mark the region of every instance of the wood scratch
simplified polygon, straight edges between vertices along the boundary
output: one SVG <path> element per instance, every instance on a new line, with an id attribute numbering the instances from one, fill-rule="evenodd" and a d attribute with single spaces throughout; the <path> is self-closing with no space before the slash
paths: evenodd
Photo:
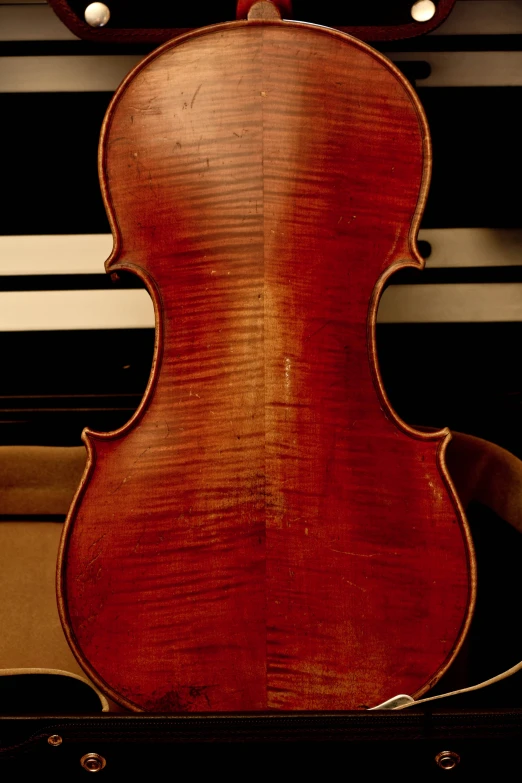
<path id="1" fill-rule="evenodd" d="M 352 552 L 331 548 L 330 547 L 331 551 L 347 555 L 357 557 L 372 558 L 378 555 L 376 554 L 378 553 L 370 554 L 365 554 Z"/>
<path id="2" fill-rule="evenodd" d="M 133 472 L 134 467 L 139 460 L 143 458 L 148 451 L 153 447 L 149 446 L 143 450 L 135 459 L 132 464 L 130 472 L 123 479 L 116 487 L 116 488 L 109 493 L 112 495 L 116 494 L 128 480 L 132 478 Z"/>
<path id="3" fill-rule="evenodd" d="M 361 591 L 366 593 L 367 591 L 367 590 L 354 583 L 349 580 L 345 579 L 346 582 L 357 589 Z"/>
<path id="4" fill-rule="evenodd" d="M 147 528 L 146 524 L 144 525 L 143 526 L 142 531 L 135 546 L 132 553 L 136 553 L 138 549 L 147 530 Z"/>
<path id="5" fill-rule="evenodd" d="M 84 569 L 84 573 L 88 569 L 98 560 L 101 555 L 101 553 L 98 553 L 88 562 Z"/>
<path id="6" fill-rule="evenodd" d="M 191 101 L 190 108 L 192 109 L 197 96 L 202 86 L 202 84 L 200 84 L 197 88 L 193 96 Z"/>
<path id="7" fill-rule="evenodd" d="M 134 466 L 139 460 L 143 458 L 148 451 L 153 447 L 149 446 L 148 446 L 138 455 L 132 464 Z M 129 478 L 132 474 L 130 473 L 127 478 Z"/>
<path id="8" fill-rule="evenodd" d="M 306 342 L 312 338 L 316 335 L 331 323 L 331 322 L 332 321 L 328 320 L 317 329 L 305 338 L 304 342 Z"/>
<path id="9" fill-rule="evenodd" d="M 89 548 L 91 548 L 97 545 L 106 535 L 106 533 L 104 533 L 96 539 L 90 544 Z"/>

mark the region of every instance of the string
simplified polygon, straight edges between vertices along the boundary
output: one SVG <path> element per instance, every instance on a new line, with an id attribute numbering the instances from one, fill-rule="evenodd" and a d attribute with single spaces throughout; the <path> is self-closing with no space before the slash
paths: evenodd
<path id="1" fill-rule="evenodd" d="M 461 689 L 417 700 L 413 700 L 407 703 L 399 705 L 393 708 L 395 710 L 402 710 L 410 707 L 445 698 L 482 689 L 508 678 L 522 669 L 522 660 L 519 663 L 505 671 L 489 679 L 475 685 L 466 687 Z"/>

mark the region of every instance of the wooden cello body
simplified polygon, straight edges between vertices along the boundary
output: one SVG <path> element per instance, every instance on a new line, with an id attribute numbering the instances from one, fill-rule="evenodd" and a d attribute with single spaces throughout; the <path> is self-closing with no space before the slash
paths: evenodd
<path id="1" fill-rule="evenodd" d="M 235 22 L 199 30 L 165 44 L 136 67 L 115 94 L 104 124 L 99 152 L 102 188 L 115 239 L 106 271 L 130 270 L 143 279 L 155 304 L 157 328 L 155 358 L 149 385 L 139 410 L 122 430 L 106 434 L 85 432 L 89 463 L 65 527 L 59 560 L 58 587 L 60 613 L 69 642 L 88 675 L 113 698 L 130 709 L 163 712 L 364 709 L 399 693 L 421 695 L 442 675 L 458 650 L 470 621 L 475 592 L 473 556 L 467 526 L 443 462 L 448 431 L 426 434 L 409 429 L 391 410 L 380 380 L 375 351 L 375 314 L 386 279 L 400 266 L 422 267 L 415 240 L 429 182 L 430 144 L 425 118 L 411 86 L 385 58 L 361 42 L 332 30 L 296 22 Z"/>

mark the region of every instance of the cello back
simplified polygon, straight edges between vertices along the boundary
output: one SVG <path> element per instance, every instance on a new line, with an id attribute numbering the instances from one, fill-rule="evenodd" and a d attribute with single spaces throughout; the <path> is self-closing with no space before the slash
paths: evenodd
<path id="1" fill-rule="evenodd" d="M 155 360 L 148 390 L 136 415 L 122 430 L 106 434 L 86 432 L 89 464 L 66 524 L 59 563 L 59 606 L 67 636 L 84 670 L 113 698 L 131 709 L 156 711 L 331 710 L 367 708 L 397 693 L 421 694 L 439 678 L 459 649 L 474 602 L 474 570 L 468 531 L 443 461 L 448 431 L 425 435 L 409 429 L 391 410 L 380 381 L 375 350 L 375 313 L 385 281 L 398 266 L 423 266 L 414 244 L 430 178 L 430 142 L 424 115 L 410 85 L 386 59 L 361 42 L 328 29 L 287 22 L 239 22 L 200 30 L 167 43 L 139 65 L 117 91 L 104 122 L 100 150 L 100 178 L 116 244 L 106 271 L 131 270 L 143 279 L 155 303 L 157 326 Z"/>

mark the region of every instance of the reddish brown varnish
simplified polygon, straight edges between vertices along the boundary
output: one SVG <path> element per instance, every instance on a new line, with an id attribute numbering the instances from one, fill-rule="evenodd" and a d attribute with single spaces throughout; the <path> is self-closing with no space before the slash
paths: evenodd
<path id="1" fill-rule="evenodd" d="M 430 145 L 425 118 L 410 85 L 381 54 L 341 33 L 297 23 L 238 22 L 197 31 L 164 45 L 130 73 L 112 101 L 102 132 L 100 166 L 103 191 L 116 242 L 106 270 L 132 270 L 144 280 L 154 300 L 157 319 L 156 355 L 149 387 L 137 415 L 118 433 L 85 433 L 90 462 L 66 526 L 59 563 L 59 605 L 68 639 L 85 671 L 115 700 L 136 710 L 183 711 L 332 710 L 366 708 L 398 693 L 421 694 L 443 673 L 462 642 L 474 603 L 474 569 L 468 531 L 443 463 L 448 432 L 421 434 L 401 424 L 386 400 L 377 369 L 374 330 L 377 304 L 385 281 L 398 266 L 423 266 L 414 243 L 430 177 Z"/>

